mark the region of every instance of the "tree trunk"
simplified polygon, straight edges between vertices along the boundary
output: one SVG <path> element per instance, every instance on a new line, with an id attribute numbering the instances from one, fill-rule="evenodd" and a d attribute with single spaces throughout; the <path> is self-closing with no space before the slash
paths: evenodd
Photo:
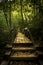
<path id="1" fill-rule="evenodd" d="M 4 14 L 6 21 L 8 27 L 8 24 L 7 13 L 6 9 L 7 7 L 5 3 L 4 2 L 3 9 Z"/>
<path id="2" fill-rule="evenodd" d="M 9 10 L 9 24 L 11 29 L 11 0 L 9 4 L 10 4 L 9 7 L 10 5 Z"/>
<path id="3" fill-rule="evenodd" d="M 22 21 L 23 23 L 23 17 L 22 6 L 22 0 L 20 0 L 21 9 L 21 13 Z"/>

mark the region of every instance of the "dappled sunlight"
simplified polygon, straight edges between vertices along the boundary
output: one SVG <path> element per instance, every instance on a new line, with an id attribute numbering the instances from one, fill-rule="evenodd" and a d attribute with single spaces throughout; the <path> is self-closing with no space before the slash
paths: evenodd
<path id="1" fill-rule="evenodd" d="M 13 17 L 18 15 L 18 12 L 16 11 L 12 11 L 12 13 Z"/>
<path id="2" fill-rule="evenodd" d="M 30 3 L 26 4 L 28 5 L 22 7 L 22 11 L 23 19 L 26 20 L 27 19 L 28 23 L 30 20 L 31 22 L 34 16 L 34 11 L 33 7 L 35 7 Z M 15 7 L 16 10 L 12 11 L 12 18 L 14 19 L 15 17 L 15 21 L 17 18 L 19 23 L 19 20 L 21 20 L 21 12 L 20 5 L 16 6 Z M 18 12 L 18 10 L 19 10 L 19 11 Z M 20 24 L 18 24 L 18 25 L 19 25 Z"/>
<path id="3" fill-rule="evenodd" d="M 14 43 L 31 43 L 30 39 L 28 39 L 25 35 L 20 32 L 19 31 L 14 41 Z"/>

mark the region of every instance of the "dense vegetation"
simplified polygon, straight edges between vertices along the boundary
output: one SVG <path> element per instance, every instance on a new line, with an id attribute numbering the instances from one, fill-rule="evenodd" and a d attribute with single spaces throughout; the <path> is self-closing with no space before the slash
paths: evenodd
<path id="1" fill-rule="evenodd" d="M 13 39 L 16 35 L 18 31 L 19 30 L 24 33 L 24 28 L 28 28 L 31 32 L 34 39 L 34 40 L 38 40 L 42 41 L 43 39 L 43 0 L 4 0 L 0 1 L 0 44 L 3 43 L 1 44 L 6 43 L 10 43 L 14 40 Z"/>

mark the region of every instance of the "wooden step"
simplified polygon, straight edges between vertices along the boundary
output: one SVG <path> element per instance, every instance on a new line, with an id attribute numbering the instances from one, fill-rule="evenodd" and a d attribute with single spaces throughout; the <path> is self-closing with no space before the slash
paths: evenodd
<path id="1" fill-rule="evenodd" d="M 4 47 L 10 49 L 12 48 L 12 45 L 8 44 Z"/>
<path id="2" fill-rule="evenodd" d="M 11 51 L 6 51 L 4 55 L 9 56 L 11 53 Z"/>
<path id="3" fill-rule="evenodd" d="M 26 44 L 31 43 L 29 44 L 33 43 L 30 39 L 28 43 L 21 43 L 23 42 L 19 43 L 17 43 L 15 44 Z M 14 42 L 12 43 L 14 44 L 16 43 Z"/>
<path id="4" fill-rule="evenodd" d="M 17 51 L 30 51 L 28 50 L 32 51 L 30 50 L 36 50 L 36 49 L 32 47 L 28 48 L 30 47 L 13 47 L 12 50 Z"/>
<path id="5" fill-rule="evenodd" d="M 21 60 L 25 59 L 24 60 L 28 59 L 32 59 L 30 60 L 37 58 L 39 56 L 33 53 L 31 54 L 27 53 L 29 54 L 21 54 L 19 53 L 18 55 L 14 53 L 14 54 L 9 57 L 13 60 L 19 60 L 23 59 Z"/>
<path id="6" fill-rule="evenodd" d="M 21 42 L 20 43 L 24 43 L 22 44 L 27 43 L 31 43 L 33 42 L 29 39 L 28 38 L 28 42 L 23 42 L 25 43 Z M 12 42 L 14 43 L 18 43 L 20 42 Z M 19 38 L 19 40 L 20 40 L 20 39 Z M 25 40 L 24 39 L 24 41 L 25 41 Z"/>

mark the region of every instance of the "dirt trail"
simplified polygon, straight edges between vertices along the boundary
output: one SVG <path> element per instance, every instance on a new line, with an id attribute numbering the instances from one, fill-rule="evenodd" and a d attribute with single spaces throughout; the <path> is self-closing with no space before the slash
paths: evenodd
<path id="1" fill-rule="evenodd" d="M 18 33 L 14 41 L 14 43 L 31 43 L 31 40 L 26 37 L 23 33 L 19 32 Z"/>

